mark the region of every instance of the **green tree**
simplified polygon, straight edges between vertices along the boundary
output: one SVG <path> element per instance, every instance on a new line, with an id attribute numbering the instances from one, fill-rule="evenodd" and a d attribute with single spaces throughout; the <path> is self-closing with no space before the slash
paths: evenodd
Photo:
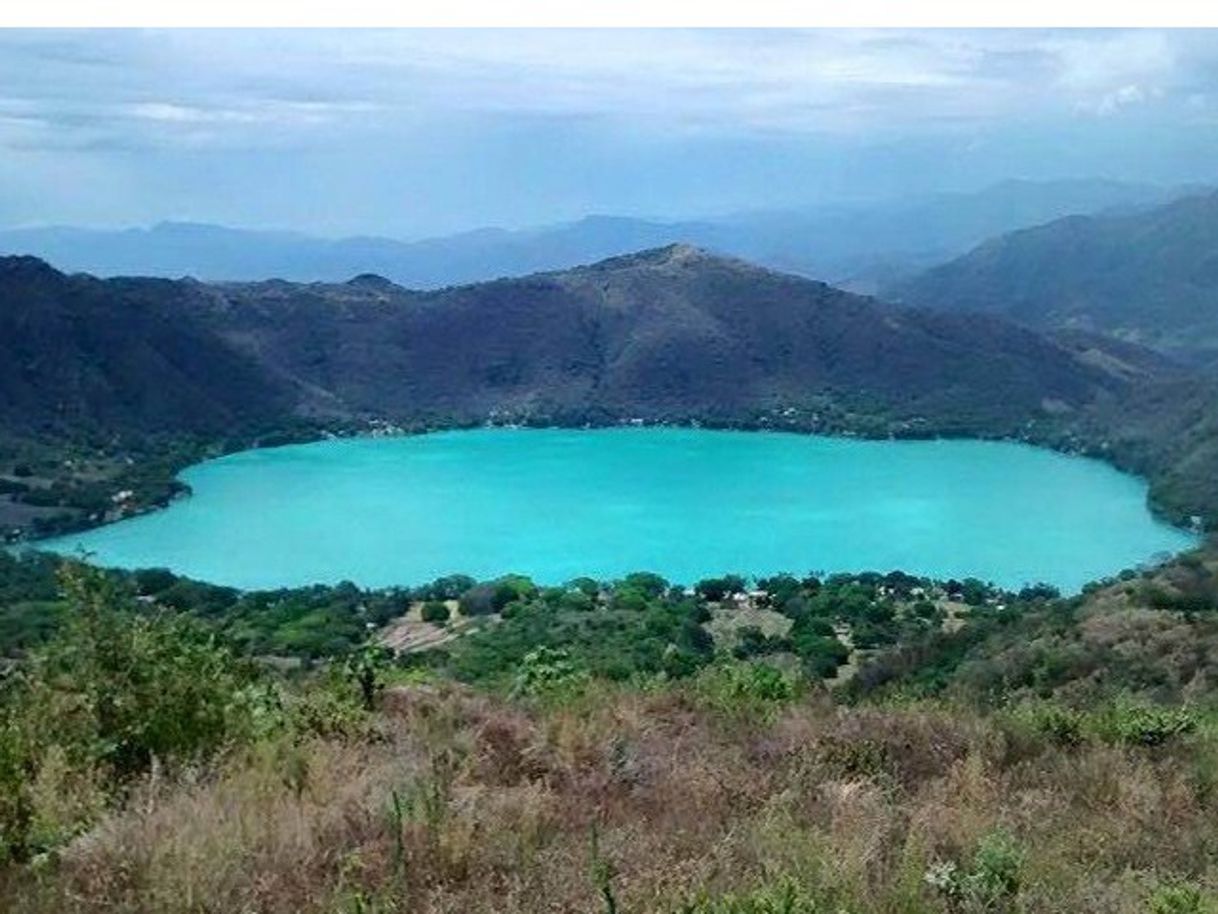
<path id="1" fill-rule="evenodd" d="M 423 604 L 420 613 L 421 621 L 432 623 L 446 623 L 450 618 L 451 613 L 448 607 L 444 602 L 436 600 L 431 600 Z"/>

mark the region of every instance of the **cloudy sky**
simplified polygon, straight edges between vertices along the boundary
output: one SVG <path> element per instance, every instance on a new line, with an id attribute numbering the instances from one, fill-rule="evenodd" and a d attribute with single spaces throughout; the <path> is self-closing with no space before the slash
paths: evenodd
<path id="1" fill-rule="evenodd" d="M 676 217 L 978 187 L 1003 178 L 1099 177 L 1162 183 L 1218 180 L 1218 31 L 1071 31 L 154 31 L 52 32 L 0 31 L 0 225 L 52 224 L 129 225 L 184 219 L 335 234 L 370 233 L 414 237 L 492 224 L 514 226 L 569 219 L 591 212 Z"/>

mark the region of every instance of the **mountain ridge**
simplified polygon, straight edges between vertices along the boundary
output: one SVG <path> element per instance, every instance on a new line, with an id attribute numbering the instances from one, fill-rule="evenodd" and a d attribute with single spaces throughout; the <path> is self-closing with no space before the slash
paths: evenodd
<path id="1" fill-rule="evenodd" d="M 1162 439 L 1161 428 L 1189 429 L 1186 403 L 1206 402 L 1207 390 L 1152 353 L 1093 334 L 1053 337 L 993 315 L 897 307 L 826 284 L 677 243 L 564 270 L 428 291 L 410 290 L 368 273 L 337 283 L 223 283 L 62 273 L 34 257 L 0 258 L 0 440 L 37 439 L 59 455 L 65 441 L 144 441 L 170 484 L 173 470 L 200 457 L 199 446 L 226 442 L 235 447 L 328 430 L 391 426 L 415 430 L 495 423 L 578 426 L 636 422 L 781 429 L 870 436 L 1015 438 L 1100 456 L 1149 476 L 1170 495 L 1155 501 L 1175 518 L 1195 513 L 1218 517 L 1218 494 L 1209 483 L 1211 440 L 1218 430 L 1201 429 L 1184 449 Z M 1189 387 L 1176 419 L 1166 424 L 1150 415 L 1131 420 L 1124 404 L 1161 413 L 1163 398 L 1137 392 L 1169 381 Z M 162 444 L 184 438 L 194 442 L 165 463 Z"/>
<path id="2" fill-rule="evenodd" d="M 1174 201 L 1159 207 L 1122 214 L 1072 216 L 1000 236 L 891 290 L 899 302 L 957 311 L 969 310 L 996 313 L 1041 329 L 1074 328 L 1098 331 L 1181 355 L 1212 359 L 1218 347 L 1218 193 L 1211 192 Z"/>
<path id="3" fill-rule="evenodd" d="M 189 339 L 245 386 L 262 384 L 276 395 L 268 411 L 282 411 L 285 396 L 296 413 L 337 411 L 409 420 L 425 416 L 469 421 L 502 410 L 528 415 L 591 408 L 612 414 L 715 413 L 733 417 L 830 393 L 878 397 L 893 409 L 912 417 L 919 402 L 938 406 L 948 389 L 972 410 L 982 406 L 981 362 L 985 362 L 985 385 L 1007 383 L 1021 416 L 1045 398 L 1080 406 L 1118 383 L 1113 376 L 1075 361 L 1056 344 L 996 320 L 887 309 L 876 301 L 685 244 L 673 244 L 566 270 L 429 291 L 408 290 L 372 273 L 340 283 L 217 283 L 149 278 L 97 279 L 84 274 L 66 275 L 34 258 L 0 258 L 0 289 L 7 302 L 7 363 L 23 364 L 16 348 L 35 331 L 43 344 L 76 340 L 66 329 L 46 324 L 71 312 L 82 328 L 99 319 L 116 331 L 129 319 L 141 339 L 130 352 L 114 341 L 110 352 L 91 347 L 61 350 L 65 365 L 89 358 L 104 375 L 111 363 L 161 345 L 176 353 Z M 232 398 L 223 383 L 214 393 L 228 422 L 261 401 L 260 396 Z M 42 391 L 63 406 L 63 390 L 26 380 L 23 403 Z M 84 418 L 102 406 L 91 400 L 63 414 Z M 212 395 L 207 381 L 192 377 L 193 386 Z M 19 378 L 5 382 L 16 392 Z"/>
<path id="4" fill-rule="evenodd" d="M 1069 213 L 1144 205 L 1176 196 L 1177 189 L 1091 180 L 1048 182 L 1010 181 L 972 192 L 784 210 L 742 212 L 710 218 L 662 220 L 596 213 L 574 221 L 516 229 L 484 227 L 444 236 L 405 241 L 368 235 L 329 239 L 286 230 L 247 230 L 187 221 L 163 221 L 151 227 L 110 230 L 51 227 L 0 230 L 0 252 L 36 254 L 64 269 L 104 276 L 129 275 L 192 276 L 209 281 L 250 281 L 275 276 L 293 281 L 341 281 L 362 272 L 375 272 L 409 288 L 432 288 L 573 267 L 631 251 L 684 241 L 780 269 L 851 286 L 854 291 L 874 291 L 882 277 L 902 276 L 965 251 L 988 236 Z"/>

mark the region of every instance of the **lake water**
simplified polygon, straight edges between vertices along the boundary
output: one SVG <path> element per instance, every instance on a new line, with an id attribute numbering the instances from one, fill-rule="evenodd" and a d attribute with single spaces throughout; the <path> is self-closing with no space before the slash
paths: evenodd
<path id="1" fill-rule="evenodd" d="M 647 569 L 684 584 L 719 573 L 898 570 L 939 577 L 978 576 L 1008 587 L 1044 580 L 1071 592 L 1090 580 L 1191 545 L 1190 536 L 1155 520 L 1146 509 L 1146 484 L 1102 463 L 1017 444 L 968 441 L 878 442 L 772 433 L 625 428 L 600 430 L 475 430 L 399 438 L 352 439 L 237 453 L 189 468 L 181 476 L 195 492 L 166 510 L 44 544 L 61 552 L 88 551 L 98 563 L 126 567 L 162 566 L 200 579 L 249 588 L 351 580 L 367 586 L 421 583 L 454 571 L 485 578 L 516 571 L 553 584 L 580 575 L 608 578 Z"/>

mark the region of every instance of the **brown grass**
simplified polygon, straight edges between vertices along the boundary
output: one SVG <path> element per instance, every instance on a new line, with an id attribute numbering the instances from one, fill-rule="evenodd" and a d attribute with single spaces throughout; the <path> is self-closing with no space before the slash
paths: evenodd
<path id="1" fill-rule="evenodd" d="M 606 909 L 593 874 L 599 859 L 621 912 L 669 911 L 695 894 L 740 891 L 789 876 L 825 900 L 825 911 L 886 912 L 956 911 L 922 878 L 932 862 L 968 863 L 982 838 L 999 830 L 1012 834 L 1026 856 L 1018 895 L 1009 910 L 1070 914 L 1144 912 L 1153 887 L 1171 878 L 1218 886 L 1214 850 L 1218 842 L 1218 753 L 1210 736 L 1152 752 L 1090 742 L 1069 751 L 1013 738 L 1001 722 L 938 706 L 842 708 L 817 695 L 788 709 L 769 725 L 719 717 L 699 704 L 694 690 L 604 691 L 576 706 L 538 711 L 448 686 L 392 690 L 386 695 L 378 740 L 267 744 L 210 769 L 141 784 L 124 808 L 48 862 L 11 878 L 0 896 L 0 909 L 15 912 L 297 912 L 374 911 L 529 914 Z"/>

